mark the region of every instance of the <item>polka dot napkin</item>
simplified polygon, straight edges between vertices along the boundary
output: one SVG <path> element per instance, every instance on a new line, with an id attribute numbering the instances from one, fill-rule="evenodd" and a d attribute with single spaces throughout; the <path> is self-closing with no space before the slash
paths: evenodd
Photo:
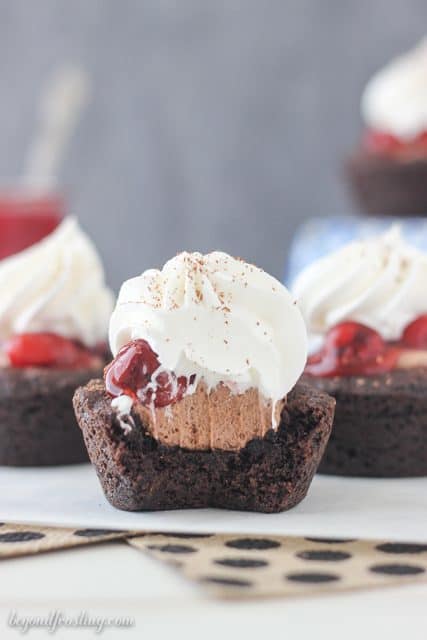
<path id="1" fill-rule="evenodd" d="M 206 588 L 215 596 L 236 598 L 303 595 L 309 593 L 323 593 L 328 591 L 365 588 L 418 580 L 427 580 L 427 544 L 412 544 L 355 540 L 287 537 L 233 536 L 226 535 L 198 536 L 178 534 L 148 534 L 127 539 L 129 543 L 178 568 L 185 576 Z"/>
<path id="2" fill-rule="evenodd" d="M 85 545 L 92 543 L 126 538 L 132 532 L 126 531 L 118 531 L 102 529 L 72 529 L 35 526 L 31 525 L 9 524 L 0 523 L 0 559 L 4 558 L 34 554 L 46 551 Z"/>
<path id="3" fill-rule="evenodd" d="M 423 580 L 427 580 L 427 544 L 419 544 L 342 539 L 327 539 L 273 536 L 269 537 L 256 536 L 149 533 L 145 534 L 128 531 L 116 531 L 101 529 L 71 529 L 9 524 L 0 524 L 0 559 L 120 539 L 181 571 L 184 576 L 200 585 L 216 597 L 237 598 L 303 595 L 382 586 Z"/>

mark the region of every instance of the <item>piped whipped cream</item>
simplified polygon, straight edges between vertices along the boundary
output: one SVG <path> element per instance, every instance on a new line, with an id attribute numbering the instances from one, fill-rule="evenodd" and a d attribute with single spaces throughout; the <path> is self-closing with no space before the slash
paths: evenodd
<path id="1" fill-rule="evenodd" d="M 180 376 L 196 376 L 196 384 L 190 385 L 188 393 L 193 393 L 201 380 L 210 391 L 222 382 L 237 395 L 255 387 L 272 404 L 274 417 L 276 403 L 283 399 L 296 383 L 305 366 L 307 354 L 307 340 L 305 327 L 301 314 L 288 290 L 274 278 L 259 268 L 221 252 L 206 254 L 183 252 L 167 262 L 162 270 L 151 269 L 123 284 L 110 323 L 109 338 L 113 356 L 130 340 L 145 339 L 157 354 L 162 366 Z"/>
<path id="2" fill-rule="evenodd" d="M 132 407 L 133 401 L 131 397 L 124 394 L 112 399 L 111 406 L 116 413 L 120 425 L 122 429 L 125 434 L 129 434 L 135 426 L 133 419 L 130 413 Z"/>
<path id="3" fill-rule="evenodd" d="M 0 261 L 0 342 L 16 334 L 45 332 L 54 333 L 64 337 L 79 340 L 89 348 L 106 339 L 109 318 L 114 304 L 113 294 L 105 284 L 103 268 L 95 247 L 73 217 L 68 217 L 62 221 L 55 231 L 38 243 L 19 253 Z"/>
<path id="4" fill-rule="evenodd" d="M 398 340 L 407 325 L 421 315 L 427 313 L 427 255 L 406 242 L 397 226 L 393 226 L 387 233 L 370 239 L 353 242 L 313 263 L 298 276 L 292 288 L 306 323 L 310 339 L 310 352 L 315 351 L 322 345 L 324 335 L 333 327 L 346 320 L 359 322 L 375 330 L 387 341 Z"/>
<path id="5" fill-rule="evenodd" d="M 391 134 L 400 139 L 410 141 L 427 130 L 427 37 L 411 51 L 393 60 L 385 67 L 376 73 L 368 83 L 362 96 L 361 105 L 362 116 L 366 124 L 373 129 Z"/>

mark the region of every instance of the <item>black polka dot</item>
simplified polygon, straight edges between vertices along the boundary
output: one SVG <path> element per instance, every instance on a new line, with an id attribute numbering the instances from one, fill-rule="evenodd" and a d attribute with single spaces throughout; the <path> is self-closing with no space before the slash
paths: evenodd
<path id="1" fill-rule="evenodd" d="M 193 553 L 197 551 L 197 549 L 193 547 L 187 545 L 171 544 L 165 544 L 163 545 L 148 545 L 149 549 L 163 552 L 180 554 Z"/>
<path id="2" fill-rule="evenodd" d="M 225 558 L 214 560 L 214 563 L 224 566 L 236 568 L 259 568 L 263 567 L 268 566 L 268 562 L 262 559 L 242 558 Z"/>
<path id="3" fill-rule="evenodd" d="M 309 537 L 304 538 L 309 541 L 314 542 L 328 544 L 337 544 L 348 543 L 356 541 L 356 539 L 346 538 L 338 538 L 334 539 L 330 538 L 323 538 Z"/>
<path id="4" fill-rule="evenodd" d="M 225 545 L 232 548 L 248 550 L 264 550 L 276 548 L 280 547 L 280 543 L 274 540 L 263 538 L 237 538 L 225 542 Z"/>
<path id="5" fill-rule="evenodd" d="M 416 575 L 426 572 L 424 568 L 420 566 L 404 564 L 378 564 L 370 567 L 370 571 L 375 573 L 395 576 Z"/>
<path id="6" fill-rule="evenodd" d="M 247 580 L 232 578 L 211 576 L 202 577 L 200 582 L 217 584 L 226 586 L 237 587 L 244 587 L 246 588 L 252 586 L 253 583 Z"/>
<path id="7" fill-rule="evenodd" d="M 16 532 L 11 532 L 0 534 L 0 543 L 7 543 L 24 542 L 41 539 L 45 537 L 45 534 L 39 532 L 31 531 L 14 531 Z"/>
<path id="8" fill-rule="evenodd" d="M 385 553 L 396 554 L 416 554 L 421 553 L 427 551 L 427 544 L 399 543 L 384 543 L 377 546 L 376 549 Z"/>
<path id="9" fill-rule="evenodd" d="M 318 584 L 334 582 L 340 580 L 340 578 L 338 575 L 330 573 L 310 572 L 299 572 L 286 575 L 286 579 L 294 582 Z"/>
<path id="10" fill-rule="evenodd" d="M 352 557 L 350 553 L 336 550 L 324 549 L 318 550 L 308 550 L 297 553 L 297 557 L 305 560 L 333 562 L 346 560 Z"/>
<path id="11" fill-rule="evenodd" d="M 178 538 L 186 539 L 196 538 L 194 539 L 201 538 L 206 538 L 214 536 L 211 534 L 200 533 L 196 534 L 184 533 L 174 532 L 170 533 L 166 532 L 153 532 L 144 535 L 153 536 L 162 536 Z"/>
<path id="12" fill-rule="evenodd" d="M 74 531 L 74 535 L 82 537 L 94 537 L 107 535 L 117 533 L 122 533 L 118 530 L 108 529 L 93 529 L 87 528 L 89 529 L 83 529 Z"/>

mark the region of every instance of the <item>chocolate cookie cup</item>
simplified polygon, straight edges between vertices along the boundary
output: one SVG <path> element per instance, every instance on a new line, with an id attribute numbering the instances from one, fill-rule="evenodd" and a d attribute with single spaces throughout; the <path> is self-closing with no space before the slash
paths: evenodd
<path id="1" fill-rule="evenodd" d="M 399 217 L 427 215 L 427 158 L 401 159 L 378 154 L 373 154 L 360 149 L 347 159 L 345 166 L 345 174 L 355 200 L 363 212 L 373 215 L 382 215 Z"/>
<path id="2" fill-rule="evenodd" d="M 76 423 L 72 405 L 72 399 L 75 389 L 93 376 L 102 374 L 102 368 L 74 370 L 32 368 L 21 369 L 0 369 L 0 465 L 19 466 L 37 466 L 71 464 L 87 462 L 88 458 L 82 435 Z"/>
<path id="3" fill-rule="evenodd" d="M 427 397 L 426 390 L 427 368 L 416 368 L 409 370 L 394 370 L 380 375 L 325 378 L 304 377 L 306 382 L 336 399 L 336 406 L 334 426 L 327 448 L 319 467 L 319 473 L 365 477 L 416 477 L 427 476 Z"/>
<path id="4" fill-rule="evenodd" d="M 221 252 L 206 254 L 184 252 L 167 262 L 161 270 L 151 269 L 124 283 L 110 321 L 109 338 L 114 359 L 105 369 L 103 380 L 94 380 L 77 390 L 74 399 L 74 408 L 89 454 L 107 498 L 114 507 L 127 510 L 152 510 L 209 507 L 274 512 L 291 508 L 303 499 L 319 463 L 331 430 L 335 403 L 329 396 L 297 383 L 306 363 L 307 337 L 302 316 L 289 292 L 276 279 L 254 266 Z"/>
<path id="5" fill-rule="evenodd" d="M 132 410 L 124 420 L 114 411 L 102 380 L 92 380 L 89 384 L 77 390 L 74 397 L 74 406 L 91 461 L 95 468 L 106 497 L 114 507 L 129 511 L 213 507 L 271 513 L 289 509 L 299 503 L 305 496 L 324 452 L 332 427 L 335 402 L 330 396 L 302 383 L 296 385 L 283 409 L 277 430 L 269 429 L 264 437 L 251 439 L 245 446 L 236 450 L 194 450 L 162 444 L 150 435 L 148 423 L 144 424 L 138 411 Z"/>

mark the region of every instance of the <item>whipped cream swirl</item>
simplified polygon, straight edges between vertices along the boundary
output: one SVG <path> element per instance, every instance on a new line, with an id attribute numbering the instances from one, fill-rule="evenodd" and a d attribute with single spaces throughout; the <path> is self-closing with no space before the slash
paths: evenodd
<path id="1" fill-rule="evenodd" d="M 391 134 L 400 139 L 410 141 L 427 130 L 427 37 L 416 48 L 392 61 L 384 68 L 376 73 L 368 83 L 362 96 L 361 107 L 363 119 L 370 128 Z"/>
<path id="2" fill-rule="evenodd" d="M 312 350 L 318 349 L 326 332 L 339 323 L 348 320 L 359 322 L 375 330 L 386 340 L 392 341 L 400 338 L 405 327 L 420 315 L 427 313 L 427 255 L 405 242 L 397 226 L 393 226 L 386 234 L 366 240 L 353 242 L 310 265 L 297 277 L 292 289 L 307 325 Z"/>
<path id="3" fill-rule="evenodd" d="M 106 339 L 109 317 L 114 304 L 112 292 L 105 285 L 103 268 L 95 247 L 79 226 L 75 218 L 70 217 L 65 219 L 48 237 L 19 253 L 0 261 L 0 342 L 16 334 L 26 333 L 49 332 L 65 337 L 79 340 L 87 346 L 91 347 Z"/>
<path id="4" fill-rule="evenodd" d="M 266 399 L 272 401 L 273 406 L 290 391 L 302 373 L 306 361 L 307 349 L 306 331 L 302 317 L 287 289 L 274 278 L 258 268 L 221 252 L 206 254 L 184 252 L 167 262 L 162 270 L 149 270 L 123 284 L 110 323 L 110 346 L 114 356 L 123 345 L 134 339 L 145 339 L 157 354 L 162 365 L 179 376 L 196 375 L 196 381 L 203 380 L 210 390 L 221 382 L 237 393 L 242 393 L 251 388 L 257 388 Z M 190 386 L 190 392 L 194 391 L 196 384 Z"/>

